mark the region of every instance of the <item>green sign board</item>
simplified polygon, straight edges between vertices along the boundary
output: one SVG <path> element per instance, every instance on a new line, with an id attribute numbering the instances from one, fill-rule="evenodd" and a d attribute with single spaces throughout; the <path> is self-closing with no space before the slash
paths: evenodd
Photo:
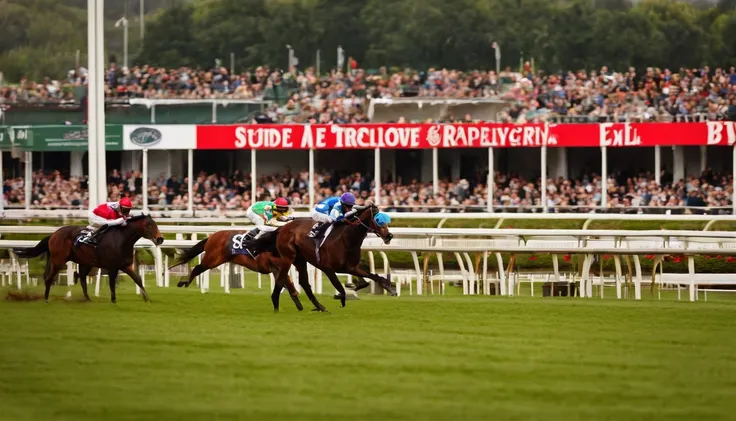
<path id="1" fill-rule="evenodd" d="M 10 150 L 12 146 L 12 143 L 9 131 L 8 132 L 7 127 L 0 126 L 0 150 Z"/>
<path id="2" fill-rule="evenodd" d="M 39 151 L 86 151 L 88 147 L 88 125 L 54 125 L 52 126 L 16 126 L 6 127 L 6 136 L 10 137 L 15 144 L 26 150 Z M 106 125 L 106 150 L 111 151 L 122 150 L 122 125 Z"/>

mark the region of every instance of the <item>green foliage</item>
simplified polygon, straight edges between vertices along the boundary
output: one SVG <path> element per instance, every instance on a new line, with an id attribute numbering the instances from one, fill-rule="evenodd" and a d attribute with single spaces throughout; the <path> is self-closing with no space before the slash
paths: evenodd
<path id="1" fill-rule="evenodd" d="M 293 47 L 302 67 L 315 64 L 316 51 L 320 50 L 323 71 L 335 66 L 339 45 L 363 67 L 390 66 L 424 68 L 433 66 L 465 69 L 494 67 L 494 55 L 490 42 L 497 41 L 502 48 L 502 65 L 516 69 L 520 60 L 534 58 L 537 67 L 548 71 L 592 69 L 605 65 L 618 70 L 631 66 L 639 67 L 654 66 L 676 69 L 704 65 L 725 66 L 736 63 L 736 1 L 722 0 L 717 3 L 655 0 L 458 0 L 451 2 L 438 0 L 146 0 L 146 38 L 142 45 L 138 39 L 137 4 L 125 6 L 126 2 L 106 2 L 106 46 L 108 53 L 120 56 L 122 39 L 120 29 L 112 27 L 115 20 L 126 11 L 131 20 L 130 43 L 131 61 L 175 67 L 183 65 L 209 67 L 218 59 L 227 64 L 234 53 L 237 69 L 252 68 L 262 64 L 283 68 L 287 66 L 287 44 Z M 73 66 L 75 51 L 80 50 L 86 57 L 86 0 L 0 0 L 0 68 L 7 80 L 18 81 L 22 76 L 38 79 L 44 76 L 60 77 Z"/>

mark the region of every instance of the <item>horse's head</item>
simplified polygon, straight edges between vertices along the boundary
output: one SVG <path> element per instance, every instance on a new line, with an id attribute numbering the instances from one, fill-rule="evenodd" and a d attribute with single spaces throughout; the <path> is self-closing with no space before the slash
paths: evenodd
<path id="1" fill-rule="evenodd" d="M 369 201 L 367 205 L 364 209 L 360 210 L 359 217 L 361 224 L 365 226 L 369 231 L 374 233 L 382 239 L 385 244 L 389 244 L 393 237 L 389 230 L 390 218 L 387 214 L 380 212 L 377 206 L 376 206 Z"/>
<path id="2" fill-rule="evenodd" d="M 149 239 L 157 245 L 160 245 L 165 241 L 157 225 L 150 215 L 141 214 L 133 217 L 128 220 L 128 225 L 135 227 L 140 235 L 144 238 Z"/>

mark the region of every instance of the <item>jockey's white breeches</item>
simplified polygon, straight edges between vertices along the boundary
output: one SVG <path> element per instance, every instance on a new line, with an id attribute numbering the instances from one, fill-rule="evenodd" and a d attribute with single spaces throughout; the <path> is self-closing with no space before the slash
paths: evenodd
<path id="1" fill-rule="evenodd" d="M 263 233 L 272 232 L 278 228 L 267 224 L 260 215 L 258 215 L 251 210 L 246 211 L 246 216 L 260 231 L 256 238 L 259 237 Z"/>
<path id="2" fill-rule="evenodd" d="M 328 223 L 332 222 L 332 220 L 328 215 L 312 210 L 310 213 L 310 217 L 314 220 L 319 222 Z"/>

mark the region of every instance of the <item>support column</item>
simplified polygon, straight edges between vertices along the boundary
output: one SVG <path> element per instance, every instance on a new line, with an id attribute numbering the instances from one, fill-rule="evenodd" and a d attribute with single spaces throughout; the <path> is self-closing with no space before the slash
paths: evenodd
<path id="1" fill-rule="evenodd" d="M 685 178 L 685 161 L 684 146 L 672 146 L 673 154 L 673 182 L 675 183 L 680 180 Z"/>
<path id="2" fill-rule="evenodd" d="M 494 212 L 493 204 L 494 200 L 495 188 L 495 172 L 494 151 L 492 147 L 488 147 L 488 166 L 487 189 L 487 210 L 490 214 Z"/>
<path id="3" fill-rule="evenodd" d="M 188 157 L 187 180 L 188 201 L 187 205 L 187 209 L 189 213 L 193 216 L 194 212 L 193 205 L 193 199 L 194 195 L 193 188 L 194 184 L 193 157 L 193 150 L 189 149 L 187 152 Z"/>
<path id="4" fill-rule="evenodd" d="M 706 170 L 707 166 L 707 146 L 701 144 L 700 149 L 700 173 L 699 175 L 703 173 Z"/>
<path id="5" fill-rule="evenodd" d="M 541 195 L 541 200 L 542 210 L 544 213 L 548 212 L 547 201 L 547 148 L 544 144 L 541 148 L 541 179 L 540 183 Z"/>
<path id="6" fill-rule="evenodd" d="M 27 150 L 24 154 L 25 161 L 24 172 L 24 185 L 25 205 L 25 209 L 29 210 L 31 206 L 31 202 L 33 178 L 32 167 L 33 163 L 32 152 Z"/>
<path id="7" fill-rule="evenodd" d="M 607 147 L 602 145 L 601 150 L 601 157 L 602 161 L 601 178 L 602 176 L 601 185 L 601 207 L 605 210 L 607 207 L 607 163 Z"/>
<path id="8" fill-rule="evenodd" d="M 104 49 L 104 20 L 103 16 L 104 2 L 93 0 L 88 0 L 88 70 L 88 91 L 87 95 L 88 103 L 88 154 L 90 209 L 107 199 L 105 140 L 104 87 L 104 81 L 103 77 L 105 68 Z"/>
<path id="9" fill-rule="evenodd" d="M 256 150 L 251 148 L 251 205 L 257 201 L 257 185 L 256 164 Z"/>
<path id="10" fill-rule="evenodd" d="M 436 198 L 437 193 L 439 189 L 439 180 L 438 157 L 438 148 L 433 148 L 432 153 L 432 168 L 433 196 Z"/>
<path id="11" fill-rule="evenodd" d="M 380 148 L 375 148 L 374 170 L 375 198 L 375 202 L 376 206 L 381 206 L 381 186 L 380 173 L 381 169 L 380 152 Z"/>
<path id="12" fill-rule="evenodd" d="M 314 166 L 315 162 L 314 158 L 314 148 L 310 148 L 309 153 L 309 170 L 308 181 L 309 185 L 308 189 L 309 199 L 309 205 L 310 211 L 315 205 L 315 193 L 314 182 L 315 184 L 314 173 L 315 171 Z"/>
<path id="13" fill-rule="evenodd" d="M 657 185 L 661 185 L 661 173 L 662 169 L 661 158 L 661 147 L 659 146 L 655 146 L 654 155 L 655 153 L 655 161 L 654 165 L 655 177 L 655 181 Z"/>
<path id="14" fill-rule="evenodd" d="M 149 193 L 148 188 L 149 179 L 148 170 L 148 150 L 143 148 L 142 155 L 142 185 L 143 211 L 148 212 Z"/>
<path id="15" fill-rule="evenodd" d="M 84 152 L 82 151 L 70 151 L 70 176 L 75 177 L 81 177 L 84 175 L 83 166 L 83 161 L 82 163 Z"/>

